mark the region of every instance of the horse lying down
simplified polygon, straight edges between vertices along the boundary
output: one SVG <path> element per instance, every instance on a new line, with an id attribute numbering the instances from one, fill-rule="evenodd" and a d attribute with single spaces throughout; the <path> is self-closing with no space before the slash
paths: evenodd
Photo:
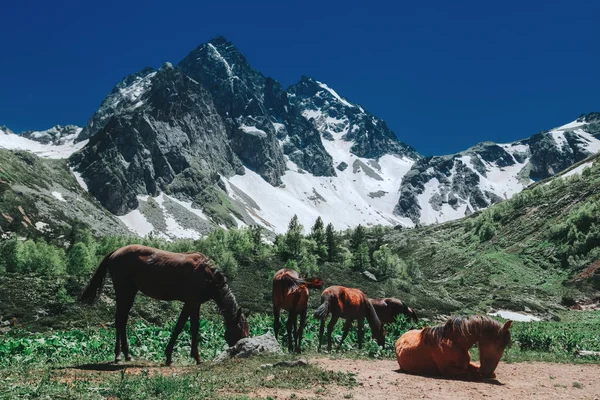
<path id="1" fill-rule="evenodd" d="M 461 379 L 475 380 L 495 378 L 494 372 L 505 349 L 511 341 L 510 329 L 513 321 L 507 321 L 504 325 L 490 318 L 482 316 L 473 316 L 468 318 L 458 317 L 450 318 L 445 324 L 433 327 L 426 327 L 420 330 L 412 330 L 407 332 L 398 339 L 395 346 L 396 356 L 401 370 L 405 372 L 418 375 L 439 376 Z M 480 355 L 480 366 L 471 363 L 469 350 L 476 342 L 478 346 Z"/>

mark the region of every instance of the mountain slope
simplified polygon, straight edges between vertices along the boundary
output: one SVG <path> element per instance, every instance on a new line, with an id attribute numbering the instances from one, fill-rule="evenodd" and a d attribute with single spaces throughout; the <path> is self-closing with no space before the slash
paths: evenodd
<path id="1" fill-rule="evenodd" d="M 12 232 L 24 237 L 46 236 L 56 238 L 69 234 L 74 226 L 87 227 L 96 235 L 127 234 L 127 228 L 105 209 L 83 188 L 68 167 L 66 160 L 41 158 L 27 151 L 0 149 L 0 236 Z"/>
<path id="2" fill-rule="evenodd" d="M 400 189 L 401 195 L 395 211 L 397 215 L 408 218 L 414 222 L 427 224 L 447 221 L 465 216 L 476 210 L 484 209 L 490 205 L 511 197 L 522 190 L 533 182 L 553 175 L 575 163 L 600 150 L 600 117 L 596 112 L 581 117 L 570 123 L 546 132 L 541 132 L 527 139 L 507 144 L 497 144 L 490 142 L 484 142 L 460 153 L 446 156 L 427 157 L 416 162 L 403 179 Z"/>

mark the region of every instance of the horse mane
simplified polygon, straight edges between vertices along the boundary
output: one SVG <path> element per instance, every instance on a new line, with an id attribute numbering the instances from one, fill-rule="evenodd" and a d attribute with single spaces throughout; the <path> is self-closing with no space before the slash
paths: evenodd
<path id="1" fill-rule="evenodd" d="M 457 337 L 467 338 L 480 337 L 488 338 L 495 337 L 499 334 L 504 325 L 486 316 L 477 316 L 468 317 L 453 317 L 447 320 L 444 324 L 432 327 L 427 327 L 423 329 L 422 333 L 425 343 L 430 344 L 438 344 L 444 339 L 454 339 Z"/>
<path id="2" fill-rule="evenodd" d="M 234 295 L 227 283 L 227 280 L 223 272 L 218 269 L 214 269 L 214 274 L 216 285 L 216 295 L 214 299 L 222 314 L 226 321 L 233 321 L 237 315 L 238 310 L 240 308 Z"/>
<path id="3" fill-rule="evenodd" d="M 365 297 L 366 299 L 366 318 L 373 333 L 377 332 L 378 335 L 382 328 L 382 324 L 377 314 L 373 305 L 369 299 Z"/>

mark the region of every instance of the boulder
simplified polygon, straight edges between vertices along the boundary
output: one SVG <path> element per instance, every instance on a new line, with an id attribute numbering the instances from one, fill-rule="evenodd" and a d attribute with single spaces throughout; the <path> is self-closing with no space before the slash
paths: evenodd
<path id="1" fill-rule="evenodd" d="M 232 358 L 245 358 L 264 353 L 281 353 L 282 351 L 280 346 L 273 334 L 269 332 L 263 335 L 254 337 L 246 338 L 239 340 L 234 346 L 230 347 L 216 357 L 214 361 L 219 362 Z"/>

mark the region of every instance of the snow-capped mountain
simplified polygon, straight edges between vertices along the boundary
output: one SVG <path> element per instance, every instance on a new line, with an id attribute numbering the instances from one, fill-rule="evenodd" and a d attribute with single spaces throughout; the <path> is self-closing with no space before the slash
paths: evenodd
<path id="1" fill-rule="evenodd" d="M 66 158 L 86 145 L 87 141 L 76 143 L 75 142 L 82 129 L 74 125 L 63 126 L 57 125 L 47 130 L 41 131 L 26 131 L 16 134 L 5 126 L 0 126 L 0 148 L 12 150 L 26 150 L 42 157 L 59 159 Z"/>
<path id="2" fill-rule="evenodd" d="M 403 179 L 400 189 L 400 197 L 396 209 L 397 215 L 409 218 L 416 223 L 428 224 L 456 219 L 513 196 L 533 182 L 556 174 L 573 164 L 600 150 L 600 113 L 592 113 L 580 117 L 575 121 L 548 131 L 538 133 L 528 139 L 506 144 L 497 144 L 490 142 L 481 143 L 465 151 L 453 155 L 429 157 L 417 161 Z"/>
<path id="3" fill-rule="evenodd" d="M 0 148 L 25 149 L 43 157 L 67 159 L 72 171 L 65 172 L 117 218 L 132 232 L 143 236 L 149 234 L 171 239 L 180 237 L 197 238 L 218 226 L 229 227 L 260 225 L 275 233 L 284 232 L 292 215 L 297 215 L 302 224 L 310 227 L 318 216 L 338 229 L 375 224 L 412 226 L 418 223 L 434 223 L 458 218 L 516 194 L 532 182 L 555 174 L 600 149 L 600 113 L 587 114 L 567 125 L 509 144 L 481 143 L 460 153 L 445 156 L 423 157 L 388 128 L 386 123 L 337 92 L 325 83 L 306 77 L 284 90 L 279 83 L 255 70 L 233 44 L 220 37 L 198 47 L 176 65 L 166 63 L 158 70 L 147 68 L 124 79 L 109 93 L 83 129 L 69 126 L 17 135 L 0 127 Z"/>

